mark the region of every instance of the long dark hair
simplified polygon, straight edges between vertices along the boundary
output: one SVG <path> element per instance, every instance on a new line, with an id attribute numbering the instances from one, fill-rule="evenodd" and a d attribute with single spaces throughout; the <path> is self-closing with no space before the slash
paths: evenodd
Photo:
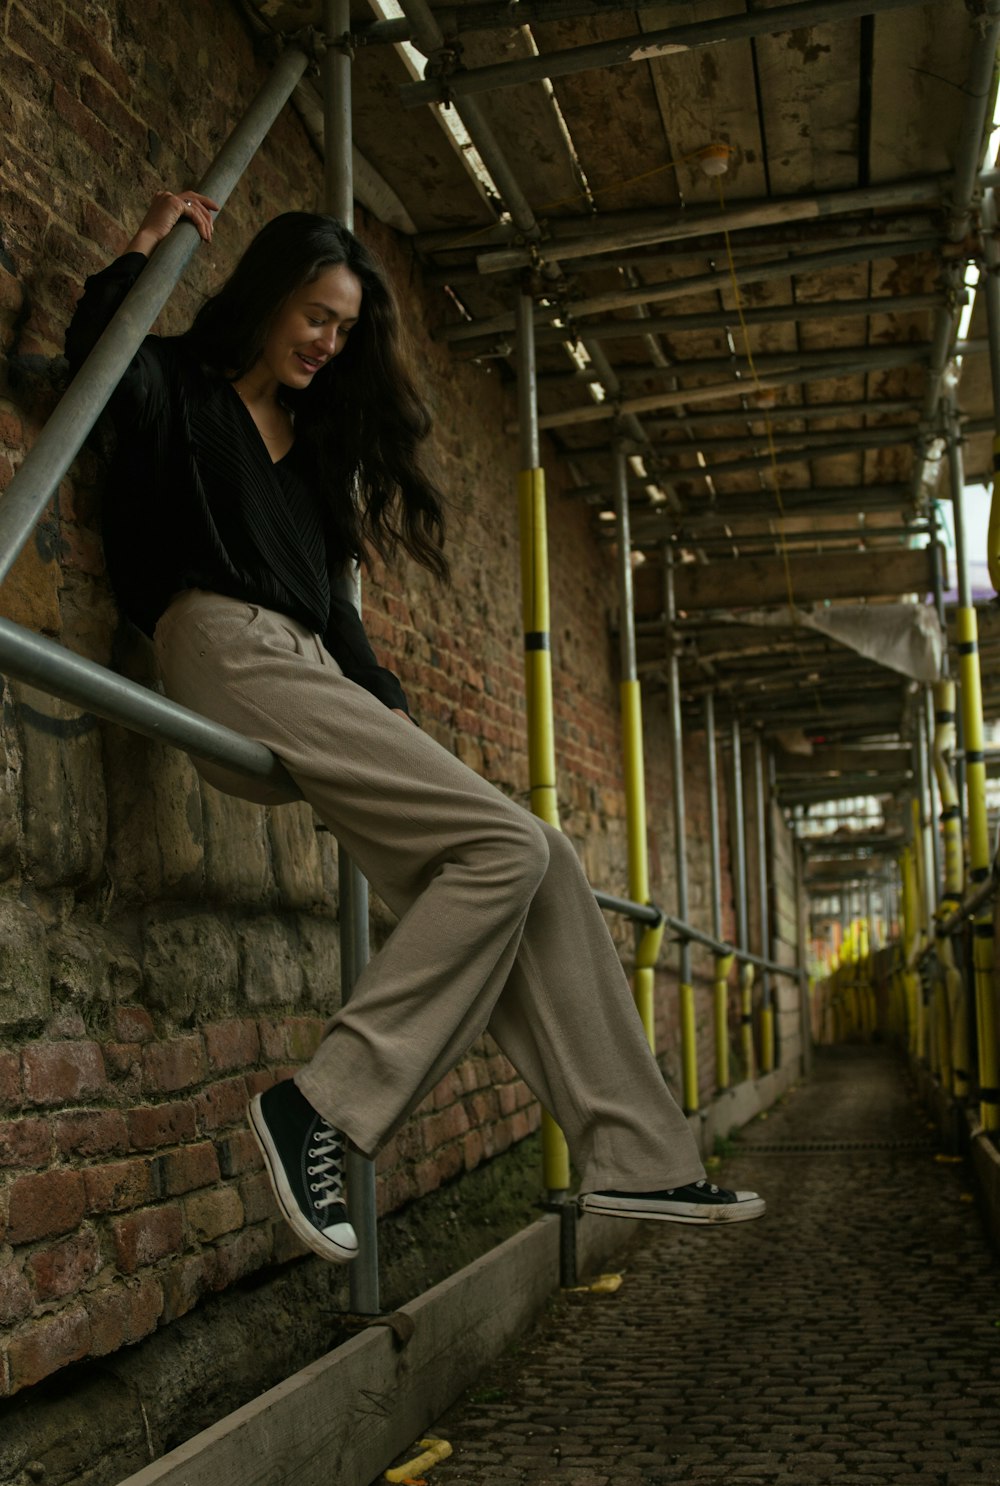
<path id="1" fill-rule="evenodd" d="M 202 306 L 186 336 L 204 365 L 238 380 L 261 356 L 271 323 L 289 296 L 331 266 L 346 265 L 363 286 L 360 316 L 342 351 L 314 375 L 307 389 L 282 389 L 281 398 L 295 412 L 296 441 L 302 440 L 313 454 L 327 500 L 331 534 L 340 549 L 363 561 L 371 548 L 388 560 L 399 546 L 438 576 L 447 577 L 448 565 L 442 551 L 444 527 L 441 495 L 420 468 L 416 450 L 429 431 L 430 417 L 401 358 L 399 314 L 384 271 L 369 250 L 335 217 L 291 211 L 275 218 L 255 236 L 224 286 Z"/>

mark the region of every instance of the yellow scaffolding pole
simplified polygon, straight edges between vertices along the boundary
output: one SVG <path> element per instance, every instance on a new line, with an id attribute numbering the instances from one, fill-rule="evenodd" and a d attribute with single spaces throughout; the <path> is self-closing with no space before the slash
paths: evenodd
<path id="1" fill-rule="evenodd" d="M 651 903 L 649 877 L 641 685 L 637 676 L 626 456 L 617 446 L 614 452 L 614 478 L 618 544 L 618 582 L 621 671 L 620 695 L 627 836 L 629 897 L 645 906 Z M 644 926 L 636 944 L 633 995 L 650 1049 L 656 1052 L 654 988 L 656 967 L 664 932 L 662 923 Z"/>
<path id="2" fill-rule="evenodd" d="M 552 827 L 560 828 L 557 796 L 551 670 L 547 528 L 544 471 L 540 468 L 534 346 L 533 303 L 529 295 L 521 292 L 517 301 L 518 388 L 522 467 L 518 477 L 522 602 L 525 655 L 525 676 L 530 792 L 533 813 Z M 564 1193 L 570 1186 L 569 1157 L 564 1135 L 548 1111 L 542 1113 L 543 1180 L 548 1193 Z"/>
<path id="3" fill-rule="evenodd" d="M 716 1056 L 716 1085 L 719 1090 L 729 1089 L 731 1082 L 729 1048 L 729 978 L 735 958 L 732 953 L 716 955 L 714 963 L 714 1032 Z"/>
<path id="4" fill-rule="evenodd" d="M 944 889 L 937 911 L 937 917 L 945 918 L 960 905 L 964 892 L 964 860 L 959 799 L 950 759 L 956 743 L 956 688 L 953 680 L 942 680 L 934 686 L 935 723 L 933 761 L 941 803 L 940 818 L 944 847 Z M 947 1087 L 957 1100 L 966 1099 L 970 1090 L 968 1020 L 964 981 L 955 961 L 953 938 L 947 936 L 937 940 L 937 951 L 943 975 L 939 1021 L 942 1037 L 947 1037 Z M 946 1072 L 942 1067 L 942 1083 Z"/>
<path id="5" fill-rule="evenodd" d="M 948 453 L 958 580 L 958 604 L 956 619 L 965 760 L 970 886 L 987 881 L 991 868 L 986 804 L 983 715 L 977 617 L 971 596 L 964 519 L 964 474 L 959 427 L 953 407 L 949 409 Z M 998 1035 L 997 989 L 994 978 L 993 906 L 988 902 L 974 917 L 973 940 L 980 1118 L 984 1131 L 1000 1130 L 1000 1041 Z"/>

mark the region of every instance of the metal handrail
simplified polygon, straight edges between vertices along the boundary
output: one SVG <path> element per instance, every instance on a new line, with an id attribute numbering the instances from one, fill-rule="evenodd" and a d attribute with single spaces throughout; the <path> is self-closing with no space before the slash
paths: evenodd
<path id="1" fill-rule="evenodd" d="M 693 942 L 711 950 L 718 956 L 731 956 L 741 963 L 747 963 L 772 973 L 799 979 L 803 973 L 801 967 L 790 967 L 741 949 L 728 942 L 697 929 L 684 921 L 666 913 L 655 904 L 642 904 L 594 888 L 594 896 L 599 906 L 606 911 L 619 913 L 635 921 L 655 927 L 663 925 L 677 942 Z"/>

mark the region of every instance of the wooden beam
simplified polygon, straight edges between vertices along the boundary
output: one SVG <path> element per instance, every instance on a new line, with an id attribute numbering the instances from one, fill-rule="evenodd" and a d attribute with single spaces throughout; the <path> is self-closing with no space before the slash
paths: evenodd
<path id="1" fill-rule="evenodd" d="M 885 772 L 898 772 L 912 767 L 911 751 L 907 748 L 883 748 L 867 750 L 863 748 L 835 747 L 819 748 L 810 756 L 779 751 L 776 755 L 776 764 L 779 781 L 785 781 L 801 775 L 825 775 L 834 771 L 860 774 L 868 771 Z"/>
<path id="2" fill-rule="evenodd" d="M 826 599 L 890 597 L 908 593 L 927 594 L 933 589 L 933 563 L 929 549 L 903 550 L 896 552 L 859 553 L 837 558 L 836 562 L 818 562 L 815 558 L 791 556 L 787 564 L 795 603 L 819 602 Z M 744 558 L 704 565 L 690 564 L 676 569 L 675 586 L 677 610 L 783 606 L 789 602 L 785 560 L 778 558 Z"/>

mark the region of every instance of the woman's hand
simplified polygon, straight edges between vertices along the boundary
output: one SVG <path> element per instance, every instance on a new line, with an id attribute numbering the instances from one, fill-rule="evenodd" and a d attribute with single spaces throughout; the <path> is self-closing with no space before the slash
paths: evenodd
<path id="1" fill-rule="evenodd" d="M 185 217 L 194 223 L 201 237 L 206 243 L 211 241 L 213 229 L 213 214 L 219 210 L 218 205 L 209 198 L 189 189 L 177 194 L 164 190 L 157 193 L 149 207 L 138 230 L 127 248 L 126 252 L 139 252 L 148 257 L 159 243 L 164 240 L 179 220 Z"/>
<path id="2" fill-rule="evenodd" d="M 391 710 L 396 714 L 415 726 L 417 725 L 409 713 L 400 708 L 392 708 Z"/>

